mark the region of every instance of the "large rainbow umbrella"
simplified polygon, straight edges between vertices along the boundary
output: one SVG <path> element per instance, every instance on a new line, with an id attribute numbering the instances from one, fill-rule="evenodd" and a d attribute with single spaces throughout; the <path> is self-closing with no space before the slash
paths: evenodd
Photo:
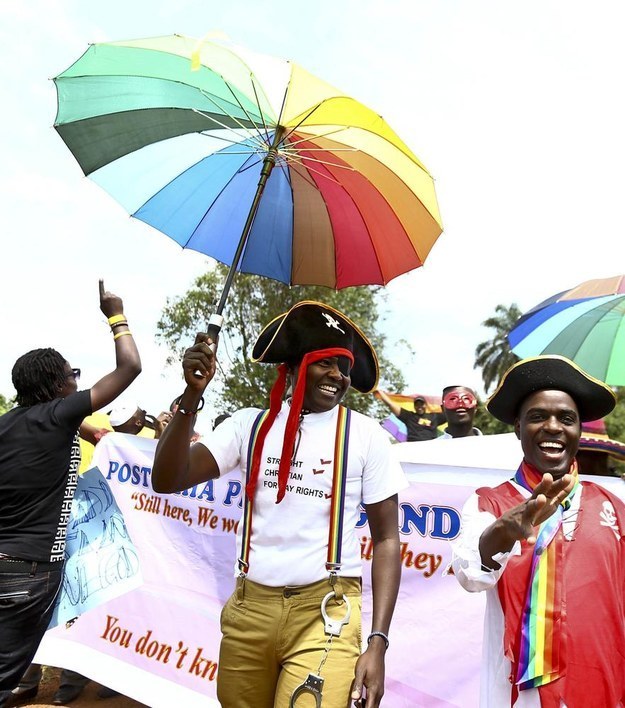
<path id="1" fill-rule="evenodd" d="M 588 373 L 610 385 L 625 385 L 625 276 L 621 275 L 615 277 L 587 281 L 569 290 L 554 295 L 530 310 L 521 317 L 508 337 L 513 352 L 522 358 L 545 354 L 559 354 L 573 360 Z"/>
<path id="2" fill-rule="evenodd" d="M 72 66 L 55 78 L 59 104 L 55 127 L 87 175 L 104 188 L 134 216 L 168 235 L 183 247 L 202 252 L 232 267 L 219 308 L 220 313 L 235 270 L 266 276 L 289 284 L 317 284 L 336 289 L 362 284 L 385 284 L 396 276 L 421 266 L 442 229 L 433 181 L 425 166 L 377 113 L 314 76 L 295 63 L 253 53 L 231 45 L 174 35 L 147 39 L 94 44 Z"/>

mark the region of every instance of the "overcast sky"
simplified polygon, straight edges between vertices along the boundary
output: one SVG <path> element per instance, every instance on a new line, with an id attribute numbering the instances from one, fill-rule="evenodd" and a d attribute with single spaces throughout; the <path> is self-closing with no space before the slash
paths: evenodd
<path id="1" fill-rule="evenodd" d="M 237 43 L 293 60 L 381 113 L 434 175 L 445 229 L 424 267 L 393 281 L 387 288 L 389 317 L 385 326 L 391 347 L 402 336 L 410 341 L 416 356 L 398 355 L 410 392 L 436 393 L 447 383 L 481 386 L 479 372 L 473 369 L 474 347 L 490 334 L 479 325 L 499 304 L 517 303 L 523 310 L 581 281 L 625 272 L 622 209 L 625 158 L 623 88 L 625 45 L 621 38 L 625 11 L 621 2 L 464 0 L 394 1 L 345 0 L 237 2 L 137 0 L 0 0 L 3 107 L 1 114 L 2 272 L 0 287 L 4 335 L 0 355 L 0 393 L 14 395 L 9 372 L 17 356 L 34 347 L 54 346 L 84 372 L 83 385 L 90 385 L 113 366 L 113 350 L 109 330 L 98 308 L 97 279 L 103 277 L 108 288 L 122 296 L 143 359 L 144 371 L 126 395 L 155 414 L 183 388 L 178 371 L 164 368 L 166 352 L 155 344 L 155 324 L 167 297 L 182 294 L 208 263 L 200 254 L 183 251 L 165 236 L 130 218 L 116 202 L 85 177 L 52 126 L 57 102 L 52 78 L 76 60 L 91 42 L 180 33 L 198 37 L 219 29 Z"/>

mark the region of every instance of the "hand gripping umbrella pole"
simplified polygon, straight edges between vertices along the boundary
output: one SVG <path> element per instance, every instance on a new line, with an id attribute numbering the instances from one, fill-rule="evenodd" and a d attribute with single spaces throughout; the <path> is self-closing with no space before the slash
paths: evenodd
<path id="1" fill-rule="evenodd" d="M 214 343 L 215 351 L 217 346 L 217 338 L 221 330 L 224 319 L 222 315 L 228 295 L 254 221 L 268 179 L 276 163 L 278 156 L 278 149 L 285 131 L 284 127 L 277 125 L 272 142 L 267 154 L 264 159 L 256 192 L 249 211 L 245 224 L 229 269 L 215 313 L 210 315 L 207 333 Z"/>

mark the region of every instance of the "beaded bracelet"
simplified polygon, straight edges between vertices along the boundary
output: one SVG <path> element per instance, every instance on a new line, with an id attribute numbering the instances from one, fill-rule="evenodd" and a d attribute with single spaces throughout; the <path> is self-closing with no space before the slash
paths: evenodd
<path id="1" fill-rule="evenodd" d="M 127 335 L 131 335 L 132 337 L 132 332 L 129 330 L 125 330 L 127 331 L 119 332 L 114 335 L 113 339 L 116 340 L 121 337 Z"/>
<path id="2" fill-rule="evenodd" d="M 388 649 L 389 645 L 389 641 L 388 636 L 384 633 L 380 631 L 373 631 L 375 632 L 371 632 L 367 639 L 367 643 L 369 646 L 371 639 L 375 636 L 379 636 L 384 640 L 385 644 L 385 648 Z"/>
<path id="3" fill-rule="evenodd" d="M 204 405 L 204 400 L 203 396 L 200 400 L 200 403 L 196 410 L 192 411 L 188 411 L 180 406 L 179 405 L 176 411 L 180 413 L 185 416 L 192 416 L 196 414 L 203 409 Z"/>

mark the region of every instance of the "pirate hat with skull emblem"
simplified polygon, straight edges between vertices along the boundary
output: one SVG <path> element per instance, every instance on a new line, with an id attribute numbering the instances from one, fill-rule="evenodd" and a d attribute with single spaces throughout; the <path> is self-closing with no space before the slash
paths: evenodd
<path id="1" fill-rule="evenodd" d="M 331 348 L 343 348 L 352 353 L 354 359 L 350 374 L 352 387 L 363 393 L 369 393 L 377 387 L 379 371 L 377 357 L 371 343 L 359 328 L 347 316 L 327 305 L 314 301 L 302 301 L 293 306 L 289 311 L 278 316 L 263 329 L 257 340 L 252 353 L 253 361 L 264 363 L 281 363 L 298 364 L 304 355 L 313 351 Z"/>

